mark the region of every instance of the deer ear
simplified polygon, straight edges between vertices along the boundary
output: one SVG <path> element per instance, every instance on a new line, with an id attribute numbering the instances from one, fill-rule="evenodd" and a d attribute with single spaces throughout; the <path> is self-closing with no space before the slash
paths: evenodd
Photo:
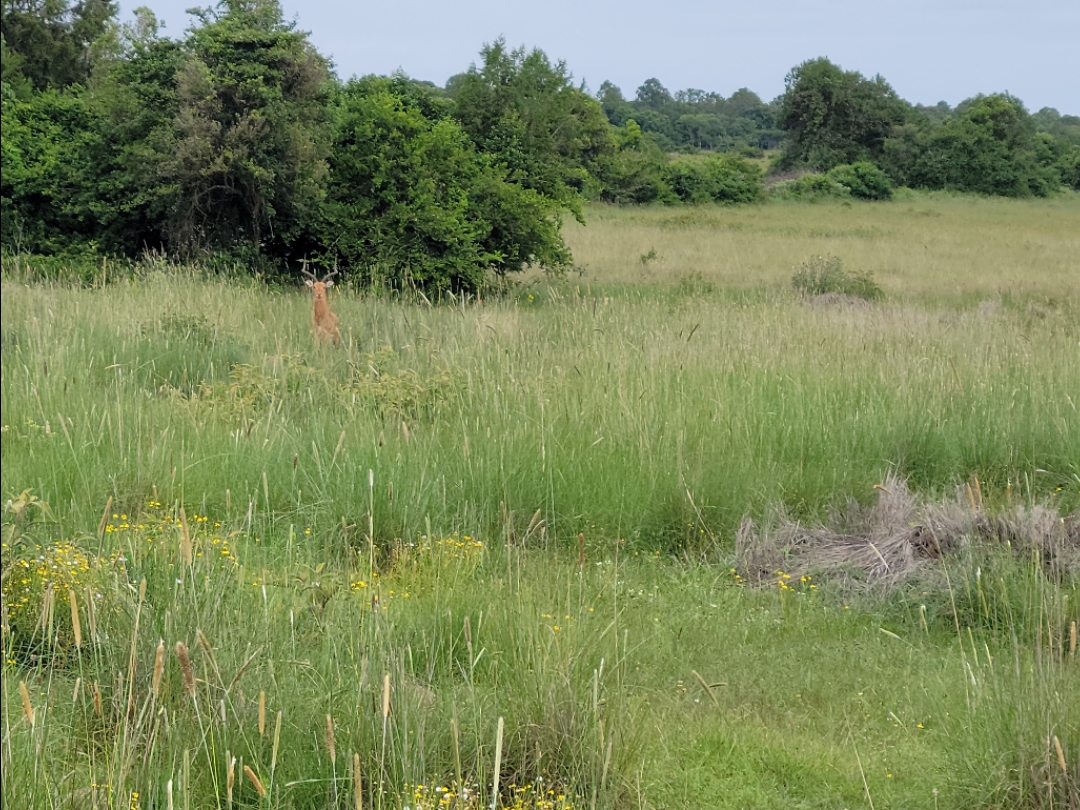
<path id="1" fill-rule="evenodd" d="M 305 279 L 305 282 L 306 286 L 310 287 L 314 287 L 314 282 L 309 279 Z"/>
<path id="2" fill-rule="evenodd" d="M 335 283 L 331 280 L 324 282 L 324 283 L 326 287 L 332 287 Z"/>

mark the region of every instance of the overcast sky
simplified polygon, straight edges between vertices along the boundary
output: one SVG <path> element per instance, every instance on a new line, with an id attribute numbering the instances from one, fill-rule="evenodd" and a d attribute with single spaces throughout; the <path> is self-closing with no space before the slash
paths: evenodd
<path id="1" fill-rule="evenodd" d="M 866 76 L 883 75 L 902 98 L 914 103 L 959 102 L 978 93 L 1008 92 L 1022 100 L 1031 112 L 1050 105 L 1067 114 L 1080 114 L 1080 0 L 788 0 L 694 3 L 689 0 L 502 0 L 383 0 L 379 2 L 350 2 L 346 0 L 281 0 L 285 18 L 296 22 L 322 54 L 331 58 L 340 78 L 402 70 L 409 76 L 441 84 L 476 61 L 482 45 L 503 35 L 510 47 L 540 48 L 553 60 L 564 60 L 578 83 L 583 79 L 594 94 L 604 80 L 611 80 L 629 99 L 646 79 L 656 78 L 670 91 L 693 88 L 729 95 L 745 86 L 769 101 L 783 92 L 786 73 L 798 63 L 820 56 Z M 128 20 L 134 7 L 147 4 L 166 25 L 164 35 L 178 39 L 191 22 L 184 9 L 200 4 L 191 0 L 121 0 L 121 19 Z"/>

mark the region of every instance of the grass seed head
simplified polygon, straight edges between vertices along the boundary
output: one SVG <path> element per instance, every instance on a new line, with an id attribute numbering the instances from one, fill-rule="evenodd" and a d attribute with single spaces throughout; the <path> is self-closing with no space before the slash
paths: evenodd
<path id="1" fill-rule="evenodd" d="M 19 685 L 19 689 L 22 700 L 24 713 L 27 719 L 33 728 L 35 720 L 35 713 L 33 708 L 28 690 L 24 681 L 20 681 Z"/>
<path id="2" fill-rule="evenodd" d="M 184 507 L 180 507 L 181 536 L 180 541 L 180 550 L 182 562 L 187 566 L 191 566 L 193 562 L 193 554 L 191 537 L 188 523 Z"/>
<path id="3" fill-rule="evenodd" d="M 176 652 L 180 665 L 186 694 L 193 696 L 195 692 L 195 678 L 193 669 L 187 647 L 182 641 L 178 641 L 176 645 Z"/>
<path id="4" fill-rule="evenodd" d="M 74 590 L 69 588 L 68 593 L 70 607 L 74 641 L 76 648 L 81 648 L 82 636 L 80 619 L 78 610 L 77 599 Z"/>
<path id="5" fill-rule="evenodd" d="M 354 753 L 352 765 L 353 769 L 354 805 L 354 810 L 363 810 L 363 797 L 360 758 L 359 754 Z"/>
<path id="6" fill-rule="evenodd" d="M 265 797 L 267 794 L 266 790 L 261 781 L 251 768 L 250 766 L 244 764 L 243 769 L 245 774 L 256 790 L 261 797 Z"/>
<path id="7" fill-rule="evenodd" d="M 235 780 L 236 758 L 232 756 L 230 752 L 226 750 L 226 765 L 227 769 L 226 784 L 226 791 L 227 803 L 231 808 Z"/>
<path id="8" fill-rule="evenodd" d="M 159 640 L 159 643 L 156 649 L 155 658 L 152 680 L 152 693 L 155 699 L 159 696 L 161 682 L 164 666 L 164 645 L 163 640 Z"/>

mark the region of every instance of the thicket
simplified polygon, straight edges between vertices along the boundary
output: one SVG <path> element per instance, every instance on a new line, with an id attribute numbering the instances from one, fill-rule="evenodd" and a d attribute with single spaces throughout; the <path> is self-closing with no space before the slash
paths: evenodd
<path id="1" fill-rule="evenodd" d="M 552 65 L 542 52 L 508 51 L 501 41 L 483 49 L 483 63 L 460 78 L 453 94 L 401 76 L 338 81 L 304 34 L 285 21 L 276 0 L 228 0 L 214 8 L 195 11 L 196 23 L 179 42 L 161 37 L 153 13 L 140 8 L 134 24 L 118 29 L 112 5 L 98 31 L 86 70 L 46 71 L 20 55 L 37 47 L 36 31 L 67 42 L 82 43 L 84 5 L 69 6 L 59 18 L 4 5 L 2 245 L 12 253 L 128 256 L 159 251 L 183 260 L 228 260 L 272 275 L 308 261 L 367 281 L 439 291 L 476 290 L 487 277 L 538 265 L 561 273 L 571 261 L 559 229 L 562 214 L 579 215 L 584 194 L 596 194 L 596 165 L 615 150 L 613 135 L 596 101 L 574 86 L 564 64 Z M 71 47 L 76 62 L 88 52 Z"/>
<path id="2" fill-rule="evenodd" d="M 489 279 L 536 265 L 560 274 L 574 263 L 560 232 L 563 216 L 581 220 L 584 200 L 595 199 L 621 204 L 743 203 L 765 197 L 762 150 L 783 147 L 768 172 L 798 177 L 771 190 L 769 196 L 799 199 L 840 196 L 882 201 L 900 186 L 1011 196 L 1047 196 L 1064 186 L 1080 190 L 1080 119 L 1047 108 L 1033 115 L 1009 95 L 978 96 L 958 106 L 915 107 L 900 99 L 881 76 L 869 80 L 821 58 L 798 65 L 788 76 L 786 93 L 769 104 L 745 88 L 728 97 L 693 89 L 671 93 L 655 78 L 644 83 L 631 101 L 607 81 L 594 96 L 540 50 L 509 49 L 501 38 L 483 48 L 480 62 L 440 87 L 399 75 L 340 81 L 303 32 L 284 20 L 277 0 L 232 0 L 194 12 L 195 22 L 180 40 L 163 37 L 150 10 L 139 9 L 132 24 L 119 26 L 115 2 L 22 4 L 3 0 L 0 238 L 4 252 L 59 256 L 136 258 L 146 252 L 246 266 L 268 275 L 293 273 L 304 262 L 338 270 L 362 283 L 443 291 L 475 291 Z"/>
<path id="3" fill-rule="evenodd" d="M 638 87 L 634 99 L 626 99 L 620 88 L 609 82 L 602 83 L 597 95 L 604 112 L 613 126 L 623 127 L 632 121 L 661 149 L 668 152 L 705 150 L 737 152 L 747 157 L 758 157 L 766 150 L 779 148 L 786 136 L 778 122 L 780 108 L 777 100 L 767 104 L 755 92 L 743 87 L 727 98 L 717 93 L 694 89 L 679 90 L 673 94 L 657 79 L 651 78 Z"/>
<path id="4" fill-rule="evenodd" d="M 826 59 L 814 59 L 797 66 L 786 78 L 786 91 L 780 99 L 779 122 L 787 136 L 782 154 L 774 168 L 783 171 L 803 167 L 826 173 L 843 165 L 872 164 L 885 173 L 893 186 L 961 191 L 1013 197 L 1048 196 L 1064 186 L 1080 191 L 1077 168 L 1080 157 L 1080 119 L 1047 108 L 1032 116 L 1020 100 L 1006 94 L 979 95 L 960 104 L 954 111 L 943 103 L 933 108 L 917 107 L 903 101 L 880 75 L 868 80 L 857 72 L 845 71 Z M 852 189 L 855 196 L 866 196 L 863 183 L 847 170 L 832 177 Z M 880 179 L 871 184 L 881 190 Z"/>

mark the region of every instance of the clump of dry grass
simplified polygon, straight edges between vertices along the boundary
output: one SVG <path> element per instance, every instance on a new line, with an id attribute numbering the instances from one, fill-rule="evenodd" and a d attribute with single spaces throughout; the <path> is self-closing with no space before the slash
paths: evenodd
<path id="1" fill-rule="evenodd" d="M 1037 554 L 1047 574 L 1055 579 L 1080 575 L 1080 512 L 1063 518 L 1057 511 L 1044 505 L 1016 506 L 997 514 L 991 514 L 970 486 L 960 487 L 953 501 L 935 504 L 920 504 L 903 479 L 891 475 L 878 486 L 878 502 L 866 508 L 852 500 L 831 515 L 828 525 L 806 526 L 782 513 L 773 518 L 771 527 L 760 528 L 748 517 L 743 520 L 736 537 L 736 553 L 739 575 L 748 582 L 758 584 L 771 583 L 777 569 L 796 575 L 811 573 L 844 576 L 887 587 L 901 583 L 925 565 L 949 553 L 980 543 L 1014 550 L 1018 554 Z"/>

